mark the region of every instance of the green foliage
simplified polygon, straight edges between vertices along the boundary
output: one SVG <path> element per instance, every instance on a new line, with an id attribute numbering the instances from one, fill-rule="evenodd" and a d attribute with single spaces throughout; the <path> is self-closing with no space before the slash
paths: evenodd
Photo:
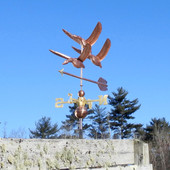
<path id="1" fill-rule="evenodd" d="M 166 170 L 170 169 L 170 163 L 169 165 L 170 155 L 170 126 L 169 122 L 166 121 L 165 118 L 158 118 L 160 119 L 153 118 L 150 123 L 150 124 L 146 126 L 147 127 L 143 129 L 143 134 L 141 138 L 142 139 L 149 144 L 150 158 L 153 165 L 154 170 Z"/>
<path id="2" fill-rule="evenodd" d="M 70 131 L 74 129 L 77 125 L 78 123 L 78 119 L 75 115 L 74 113 L 77 107 L 77 104 L 74 104 L 74 106 L 69 106 L 69 107 L 71 114 L 67 115 L 66 116 L 66 120 L 61 122 L 63 123 L 62 124 L 61 129 L 66 129 L 64 130 Z"/>
<path id="3" fill-rule="evenodd" d="M 108 118 L 107 120 L 106 108 L 102 108 L 98 105 L 96 104 L 94 108 L 93 107 L 93 112 L 88 116 L 88 120 L 89 119 L 91 120 L 91 124 L 90 124 L 88 129 L 89 131 L 89 132 L 88 136 L 95 139 L 105 139 L 110 137 L 109 131 Z"/>
<path id="4" fill-rule="evenodd" d="M 79 120 L 75 115 L 75 113 L 74 113 L 77 107 L 77 104 L 74 104 L 74 106 L 69 106 L 70 112 L 72 114 L 66 115 L 66 120 L 62 122 L 61 130 L 64 132 L 58 137 L 61 138 L 74 139 L 79 138 L 79 126 L 78 128 L 79 124 Z M 84 124 L 83 127 L 83 131 L 85 131 L 89 126 L 88 124 Z M 88 113 L 91 113 L 91 110 L 88 109 Z"/>
<path id="5" fill-rule="evenodd" d="M 39 123 L 35 123 L 36 129 L 34 131 L 29 129 L 31 134 L 30 137 L 31 138 L 37 138 L 48 139 L 57 138 L 57 132 L 59 131 L 57 123 L 53 125 L 51 125 L 51 118 L 47 117 L 43 117 L 37 122 Z"/>
<path id="6" fill-rule="evenodd" d="M 154 139 L 157 134 L 157 133 L 161 133 L 163 132 L 169 134 L 170 134 L 170 126 L 169 122 L 166 121 L 165 118 L 158 118 L 160 119 L 153 118 L 152 120 L 151 118 L 150 124 L 145 127 L 147 128 L 144 128 L 144 133 L 145 133 L 143 137 L 143 139 L 145 142 L 154 141 Z"/>
<path id="7" fill-rule="evenodd" d="M 128 92 L 121 87 L 117 89 L 117 93 L 114 92 L 112 93 L 114 97 L 109 96 L 109 104 L 113 107 L 110 112 L 109 115 L 110 128 L 114 131 L 114 136 L 118 135 L 117 136 L 116 138 L 122 138 L 120 139 L 132 137 L 130 136 L 134 135 L 131 133 L 142 126 L 143 125 L 139 124 L 136 124 L 128 123 L 128 120 L 136 118 L 135 117 L 131 115 L 139 109 L 141 105 L 137 105 L 138 103 L 138 99 L 135 99 L 131 101 L 126 99 Z"/>
<path id="8" fill-rule="evenodd" d="M 61 122 L 63 123 L 62 124 L 61 129 L 63 133 L 58 137 L 60 138 L 68 138 L 66 139 L 78 138 L 76 131 L 76 130 L 78 123 L 79 119 L 76 117 L 74 113 L 77 107 L 77 104 L 74 104 L 74 106 L 69 106 L 69 107 L 71 114 L 67 115 L 66 116 L 66 120 Z"/>

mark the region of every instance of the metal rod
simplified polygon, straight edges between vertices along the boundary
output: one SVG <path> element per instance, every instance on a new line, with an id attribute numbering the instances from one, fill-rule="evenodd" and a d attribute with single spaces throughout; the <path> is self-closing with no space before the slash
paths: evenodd
<path id="1" fill-rule="evenodd" d="M 82 118 L 80 118 L 79 121 L 79 139 L 83 139 L 83 135 L 82 122 Z M 82 82 L 83 75 L 83 68 L 81 68 L 80 79 L 81 77 L 80 81 L 80 85 L 82 91 L 83 81 Z M 83 51 L 83 45 L 81 45 L 81 54 Z"/>
<path id="2" fill-rule="evenodd" d="M 81 72 L 80 77 L 81 77 L 80 82 L 80 86 L 82 91 L 83 81 L 82 82 L 83 74 L 83 68 L 81 68 Z M 83 45 L 81 45 L 81 54 L 83 51 Z"/>
<path id="3" fill-rule="evenodd" d="M 79 139 L 83 139 L 83 135 L 82 124 L 82 118 L 80 118 L 79 121 Z"/>
<path id="4" fill-rule="evenodd" d="M 81 68 L 81 72 L 80 77 L 81 77 L 80 82 L 81 89 L 82 91 L 83 82 L 82 84 L 83 72 L 83 68 Z"/>

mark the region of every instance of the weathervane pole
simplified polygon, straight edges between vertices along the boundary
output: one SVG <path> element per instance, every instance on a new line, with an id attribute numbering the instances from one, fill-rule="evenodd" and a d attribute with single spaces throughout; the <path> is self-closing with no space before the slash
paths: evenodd
<path id="1" fill-rule="evenodd" d="M 83 72 L 83 68 L 81 68 L 81 72 L 80 75 L 81 79 L 80 80 L 80 85 L 82 91 L 83 82 L 82 84 Z"/>
<path id="2" fill-rule="evenodd" d="M 82 82 L 83 72 L 83 68 L 81 68 L 80 78 L 81 77 L 80 81 L 81 91 L 82 89 L 83 83 Z M 81 54 L 83 51 L 83 46 L 81 44 Z"/>
<path id="3" fill-rule="evenodd" d="M 83 139 L 83 135 L 82 124 L 82 118 L 79 118 L 79 139 Z M 81 79 L 80 80 L 80 85 L 82 91 L 83 82 L 82 77 L 83 79 L 83 68 L 81 68 L 81 72 L 80 75 Z M 83 45 L 81 45 L 81 54 L 83 51 Z"/>

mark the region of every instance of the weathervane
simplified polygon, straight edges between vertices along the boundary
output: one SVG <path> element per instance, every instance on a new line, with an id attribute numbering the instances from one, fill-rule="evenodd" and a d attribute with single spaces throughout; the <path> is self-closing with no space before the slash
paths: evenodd
<path id="1" fill-rule="evenodd" d="M 81 89 L 78 93 L 78 99 L 76 99 L 72 98 L 72 94 L 69 93 L 68 96 L 70 96 L 69 100 L 65 102 L 63 98 L 57 98 L 56 100 L 55 107 L 59 108 L 63 107 L 63 104 L 73 104 L 73 103 L 77 104 L 77 107 L 75 111 L 75 115 L 80 121 L 80 125 L 79 129 L 82 130 L 82 118 L 85 118 L 88 113 L 87 110 L 86 106 L 87 104 L 90 109 L 92 108 L 92 103 L 95 102 L 99 102 L 99 106 L 100 105 L 102 104 L 107 105 L 107 99 L 108 95 L 106 95 L 102 96 L 102 95 L 98 96 L 99 98 L 100 99 L 90 100 L 91 99 L 86 100 L 84 96 L 86 94 L 85 93 L 82 89 L 83 84 L 83 80 L 93 83 L 97 84 L 100 90 L 102 91 L 106 91 L 107 89 L 107 81 L 100 77 L 97 82 L 86 78 L 83 78 L 83 68 L 85 68 L 84 64 L 83 63 L 87 58 L 91 60 L 93 64 L 102 68 L 101 62 L 106 56 L 110 48 L 111 44 L 110 40 L 108 39 L 107 38 L 102 48 L 98 54 L 96 55 L 91 54 L 91 50 L 92 46 L 97 40 L 102 30 L 102 26 L 100 22 L 99 21 L 91 34 L 88 39 L 83 39 L 82 37 L 75 35 L 73 35 L 67 31 L 63 29 L 63 32 L 72 39 L 81 45 L 81 49 L 78 49 L 74 47 L 72 47 L 76 52 L 80 54 L 81 55 L 77 58 L 73 58 L 59 52 L 52 50 L 49 51 L 67 60 L 63 61 L 63 65 L 67 64 L 70 62 L 72 63 L 74 67 L 79 68 L 81 69 L 80 76 L 80 77 L 67 72 L 64 72 L 64 69 L 59 70 L 62 76 L 64 74 L 80 79 L 80 85 Z"/>

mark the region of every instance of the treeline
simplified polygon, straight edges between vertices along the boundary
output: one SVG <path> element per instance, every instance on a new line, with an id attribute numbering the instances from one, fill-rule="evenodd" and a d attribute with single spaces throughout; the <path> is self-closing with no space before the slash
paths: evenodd
<path id="1" fill-rule="evenodd" d="M 148 125 L 147 124 L 145 128 L 142 124 L 129 123 L 135 118 L 133 114 L 139 109 L 141 105 L 139 104 L 138 99 L 130 100 L 127 99 L 128 92 L 121 87 L 117 89 L 117 92 L 113 92 L 109 97 L 109 104 L 111 107 L 110 111 L 106 111 L 106 108 L 98 105 L 95 105 L 93 109 L 88 109 L 88 113 L 87 117 L 83 121 L 83 130 L 85 138 L 98 139 L 123 139 L 136 138 L 148 143 L 149 146 L 150 158 L 151 163 L 153 164 L 154 170 L 166 170 L 170 169 L 170 125 L 165 118 L 152 118 Z M 35 125 L 35 130 L 30 130 L 30 138 L 61 139 L 79 139 L 79 130 L 78 128 L 79 120 L 75 117 L 74 112 L 77 106 L 69 106 L 70 114 L 66 115 L 66 120 L 62 121 L 61 128 L 56 124 L 52 125 L 50 117 L 42 117 Z"/>
<path id="2" fill-rule="evenodd" d="M 138 99 L 130 100 L 127 99 L 128 92 L 121 87 L 117 89 L 117 92 L 113 92 L 111 96 L 108 97 L 109 103 L 111 107 L 110 112 L 106 111 L 106 107 L 102 107 L 96 104 L 93 109 L 88 109 L 88 113 L 87 117 L 83 121 L 83 132 L 85 138 L 100 139 L 109 139 L 113 138 L 118 139 L 131 138 L 138 134 L 140 129 L 142 128 L 142 124 L 129 123 L 129 121 L 135 118 L 132 114 L 140 108 L 140 104 L 138 104 Z M 74 113 L 77 106 L 75 103 L 74 106 L 69 106 L 70 114 L 66 115 L 66 119 L 62 123 L 60 128 L 57 124 L 51 125 L 51 119 L 48 117 L 42 117 L 35 125 L 35 130 L 30 130 L 30 138 L 43 138 L 47 139 L 56 138 L 79 138 L 79 130 L 78 128 L 79 120 Z"/>

